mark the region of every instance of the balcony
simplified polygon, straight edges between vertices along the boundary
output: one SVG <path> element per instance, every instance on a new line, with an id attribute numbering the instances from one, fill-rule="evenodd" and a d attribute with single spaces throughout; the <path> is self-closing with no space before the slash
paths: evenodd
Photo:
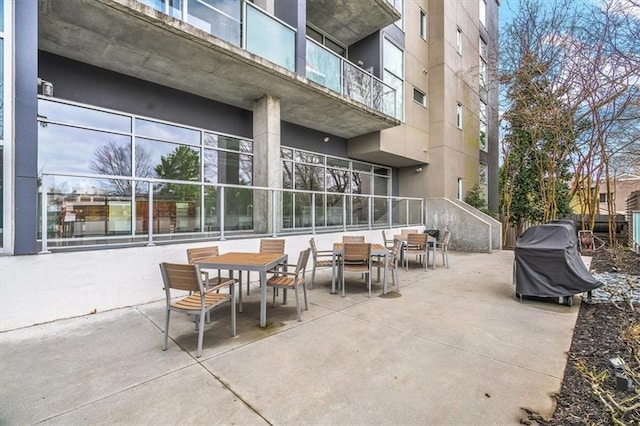
<path id="1" fill-rule="evenodd" d="M 307 21 L 320 29 L 344 45 L 348 46 L 385 27 L 399 20 L 402 15 L 386 0 L 325 0 L 321 1 L 307 1 Z"/>
<path id="2" fill-rule="evenodd" d="M 381 85 L 368 76 L 355 77 L 360 71 L 348 71 L 354 77 L 342 78 L 349 83 L 348 90 L 335 90 L 323 84 L 309 84 L 309 80 L 317 82 L 317 76 L 303 77 L 295 73 L 295 30 L 249 3 L 238 2 L 233 10 L 219 10 L 202 0 L 178 0 L 170 2 L 163 0 L 96 0 L 89 2 L 82 0 L 39 0 L 39 48 L 54 54 L 248 110 L 253 110 L 253 101 L 269 93 L 281 99 L 281 120 L 348 139 L 400 125 L 400 121 L 385 111 L 384 88 L 376 96 L 374 86 Z M 354 83 L 358 79 L 372 81 L 355 88 Z"/>

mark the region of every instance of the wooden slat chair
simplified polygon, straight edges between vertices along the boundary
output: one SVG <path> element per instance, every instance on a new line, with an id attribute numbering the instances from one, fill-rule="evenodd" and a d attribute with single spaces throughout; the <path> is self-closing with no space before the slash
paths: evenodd
<path id="1" fill-rule="evenodd" d="M 285 254 L 285 239 L 260 239 L 259 253 L 274 253 Z M 247 271 L 247 295 L 251 294 L 250 293 L 250 273 L 251 272 Z M 275 270 L 267 271 L 270 273 L 274 273 L 278 271 L 274 269 Z"/>
<path id="2" fill-rule="evenodd" d="M 364 244 L 365 242 L 365 237 L 363 236 L 351 236 L 345 235 L 342 237 L 342 241 L 345 245 L 347 243 Z"/>
<path id="3" fill-rule="evenodd" d="M 204 262 L 209 258 L 214 257 L 219 255 L 219 250 L 218 246 L 206 246 L 208 247 L 191 248 L 187 250 L 187 259 L 188 263 L 194 265 L 198 262 Z M 203 276 L 203 282 L 206 289 L 225 283 L 229 280 L 233 280 L 237 284 L 238 280 L 222 276 L 221 270 L 217 269 L 217 276 L 213 276 L 213 274 L 208 271 L 201 268 L 201 272 Z M 242 312 L 242 292 L 240 291 L 238 303 L 239 307 L 239 312 Z M 241 282 L 239 286 L 241 290 Z"/>
<path id="4" fill-rule="evenodd" d="M 369 296 L 371 298 L 371 272 L 372 268 L 371 249 L 371 244 L 354 243 L 345 243 L 341 265 L 342 291 L 342 297 L 345 297 L 345 272 L 357 272 L 365 275 Z"/>
<path id="5" fill-rule="evenodd" d="M 411 228 L 406 228 L 408 229 L 401 229 L 401 233 L 402 235 L 413 234 L 417 234 L 419 230 Z"/>
<path id="6" fill-rule="evenodd" d="M 400 240 L 395 240 L 393 248 L 390 250 L 390 254 L 385 265 L 385 258 L 380 256 L 373 256 L 373 262 L 372 267 L 376 267 L 378 271 L 378 282 L 380 275 L 380 268 L 387 268 L 391 273 L 393 283 L 396 287 L 396 289 L 399 289 L 399 284 L 397 272 L 398 265 L 401 251 L 404 243 Z"/>
<path id="7" fill-rule="evenodd" d="M 160 264 L 166 298 L 166 312 L 164 336 L 162 349 L 166 351 L 168 344 L 168 336 L 171 311 L 173 311 L 196 316 L 196 328 L 198 332 L 197 351 L 197 357 L 201 357 L 204 332 L 205 318 L 210 311 L 227 301 L 231 301 L 231 322 L 232 336 L 236 336 L 236 317 L 234 299 L 234 282 L 231 280 L 205 290 L 200 269 L 197 265 L 168 263 L 164 262 Z M 171 289 L 186 291 L 192 293 L 177 300 L 172 300 Z M 217 288 L 229 285 L 229 293 L 222 293 L 216 292 Z"/>
<path id="8" fill-rule="evenodd" d="M 382 229 L 383 244 L 386 248 L 391 250 L 393 248 L 395 241 L 395 239 L 394 238 L 388 239 L 386 235 L 386 231 Z"/>
<path id="9" fill-rule="evenodd" d="M 301 311 L 299 299 L 299 288 L 302 287 L 304 295 L 305 310 L 308 310 L 307 294 L 306 290 L 305 279 L 306 266 L 308 261 L 310 248 L 301 251 L 296 265 L 290 265 L 284 264 L 285 268 L 283 271 L 278 271 L 277 273 L 267 280 L 267 286 L 273 287 L 273 307 L 275 307 L 276 295 L 276 290 L 279 288 L 283 288 L 285 292 L 288 289 L 293 289 L 295 293 L 296 304 L 298 321 L 301 321 Z M 288 272 L 288 266 L 295 267 L 295 272 Z"/>
<path id="10" fill-rule="evenodd" d="M 443 236 L 436 244 L 436 251 L 439 249 L 442 253 L 443 265 L 447 268 L 449 268 L 448 261 L 448 247 L 451 236 L 451 231 L 445 229 Z M 435 263 L 435 257 L 434 259 L 434 265 Z"/>
<path id="11" fill-rule="evenodd" d="M 312 266 L 312 275 L 310 284 L 308 288 L 313 288 L 315 280 L 315 273 L 317 268 L 329 267 L 329 268 L 333 266 L 333 250 L 317 250 L 315 239 L 311 237 L 310 241 L 310 245 L 312 256 L 313 265 Z"/>
<path id="12" fill-rule="evenodd" d="M 404 247 L 404 257 L 405 267 L 408 271 L 408 255 L 416 255 L 420 261 L 424 264 L 425 271 L 427 270 L 428 258 L 428 245 L 427 243 L 428 235 L 423 233 L 421 234 L 416 233 L 412 233 L 407 235 L 407 241 Z"/>

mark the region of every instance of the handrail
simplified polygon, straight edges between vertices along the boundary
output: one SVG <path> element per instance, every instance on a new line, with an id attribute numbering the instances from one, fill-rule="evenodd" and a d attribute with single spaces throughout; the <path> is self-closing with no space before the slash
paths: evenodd
<path id="1" fill-rule="evenodd" d="M 234 229 L 228 229 L 224 220 L 228 213 L 226 191 L 238 189 L 251 191 L 252 216 L 246 216 L 250 227 L 240 230 L 258 234 L 265 234 L 255 222 L 256 210 L 266 212 L 270 209 L 272 213 L 265 223 L 267 233 L 274 237 L 285 234 L 298 233 L 302 230 L 310 230 L 313 235 L 320 229 L 329 230 L 370 229 L 421 224 L 424 213 L 424 200 L 419 198 L 387 196 L 276 188 L 244 185 L 195 182 L 165 179 L 80 173 L 47 172 L 42 174 L 41 211 L 41 235 L 42 247 L 40 253 L 49 253 L 49 241 L 77 247 L 74 242 L 83 243 L 101 240 L 100 246 L 122 245 L 123 238 L 129 244 L 146 241 L 145 245 L 153 246 L 165 236 L 178 237 L 181 242 L 211 237 L 212 232 L 221 240 L 225 240 Z M 120 180 L 149 184 L 148 191 L 141 194 L 78 193 L 69 191 L 59 195 L 76 197 L 68 203 L 76 209 L 82 209 L 82 203 L 95 203 L 84 207 L 97 206 L 95 201 L 82 201 L 82 197 L 98 197 L 105 202 L 103 216 L 93 221 L 78 221 L 84 225 L 89 224 L 98 225 L 104 221 L 104 233 L 78 237 L 72 236 L 49 238 L 49 189 L 55 177 L 94 179 L 99 180 Z M 162 201 L 155 202 L 153 189 L 165 184 L 217 188 L 216 202 L 218 209 L 214 215 L 208 217 L 204 209 L 204 198 L 198 195 L 196 204 L 190 207 L 200 212 L 180 217 L 174 212 L 174 219 L 193 220 L 197 229 L 182 232 L 154 230 L 154 226 L 160 227 L 160 220 L 167 220 L 167 203 L 175 208 L 180 203 L 189 204 L 188 199 Z M 131 203 L 129 218 L 130 227 L 117 236 L 109 235 L 107 229 L 110 218 L 109 197 Z M 283 195 L 289 193 L 294 201 L 301 193 L 311 200 L 301 200 L 299 207 L 290 204 L 290 215 L 293 219 L 292 227 L 283 227 L 285 202 Z M 318 224 L 316 196 L 325 199 L 321 209 L 322 218 L 330 220 L 332 208 L 341 207 L 341 222 Z M 146 232 L 138 233 L 144 226 L 136 228 L 135 206 L 137 201 L 147 203 Z M 384 201 L 383 215 L 384 223 L 375 218 L 374 202 Z M 76 223 L 75 219 L 67 222 L 66 218 L 61 216 L 64 206 L 55 211 L 58 215 L 58 226 L 62 227 L 61 234 L 68 223 Z M 216 231 L 205 230 L 206 219 L 215 219 Z M 255 199 L 256 191 L 266 191 L 265 198 L 261 201 Z M 338 203 L 329 203 L 328 198 L 339 199 Z M 396 208 L 405 204 L 401 214 Z M 366 214 L 366 221 L 358 223 L 358 217 L 364 219 Z M 417 214 L 411 219 L 412 207 Z M 306 225 L 295 226 L 298 220 Z M 157 213 L 163 208 L 165 215 Z M 238 215 L 239 224 L 242 217 Z"/>

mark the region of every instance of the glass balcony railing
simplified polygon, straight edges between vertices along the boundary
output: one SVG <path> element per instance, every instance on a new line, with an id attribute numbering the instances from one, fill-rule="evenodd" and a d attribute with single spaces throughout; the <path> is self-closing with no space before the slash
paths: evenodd
<path id="1" fill-rule="evenodd" d="M 381 80 L 326 48 L 310 38 L 307 38 L 306 61 L 306 77 L 310 80 L 322 85 L 351 99 L 390 116 L 395 116 L 396 90 Z"/>
<path id="2" fill-rule="evenodd" d="M 194 241 L 247 236 L 280 236 L 291 234 L 325 232 L 340 232 L 358 229 L 374 229 L 422 225 L 424 216 L 424 200 L 415 198 L 263 188 L 253 186 L 200 183 L 106 175 L 46 173 L 42 175 L 39 202 L 39 238 L 42 244 L 42 253 L 52 248 L 84 248 Z"/>

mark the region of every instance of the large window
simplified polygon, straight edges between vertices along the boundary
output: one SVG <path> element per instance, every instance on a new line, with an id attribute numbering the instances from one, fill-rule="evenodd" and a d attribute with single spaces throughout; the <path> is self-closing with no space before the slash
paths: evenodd
<path id="1" fill-rule="evenodd" d="M 401 16 L 399 20 L 395 22 L 395 25 L 401 29 L 405 28 L 403 26 L 404 5 L 404 0 L 390 0 L 390 2 L 398 12 L 400 12 Z"/>
<path id="2" fill-rule="evenodd" d="M 383 79 L 385 83 L 394 88 L 396 92 L 394 109 L 396 114 L 392 114 L 398 119 L 403 120 L 404 78 L 404 68 L 403 51 L 386 37 L 384 39 L 383 54 L 384 72 Z M 392 108 L 387 109 L 392 111 Z"/>
<path id="3" fill-rule="evenodd" d="M 478 0 L 479 10 L 479 20 L 482 25 L 486 27 L 486 0 Z"/>
<path id="4" fill-rule="evenodd" d="M 47 235 L 49 239 L 142 235 L 151 231 L 155 234 L 166 234 L 219 231 L 220 215 L 224 215 L 227 230 L 249 229 L 252 225 L 252 190 L 239 188 L 228 188 L 223 201 L 218 198 L 219 190 L 209 183 L 251 186 L 253 179 L 252 141 L 204 130 L 122 113 L 41 98 L 39 102 L 38 167 L 41 173 L 50 175 L 40 176 L 47 195 Z M 151 195 L 151 184 L 126 178 L 156 178 Z M 149 209 L 153 209 L 154 223 L 148 223 Z M 222 201 L 226 207 L 220 211 Z"/>
<path id="5" fill-rule="evenodd" d="M 283 170 L 283 189 L 297 190 L 283 193 L 283 228 L 311 227 L 311 211 L 315 204 L 315 226 L 326 227 L 343 225 L 345 210 L 347 225 L 366 225 L 369 221 L 368 197 L 358 197 L 358 194 L 387 197 L 390 193 L 391 168 L 361 162 L 283 147 L 281 151 Z M 388 198 L 375 198 L 373 202 L 371 220 L 375 223 L 388 223 Z M 329 194 L 315 194 L 305 191 L 327 192 Z"/>

